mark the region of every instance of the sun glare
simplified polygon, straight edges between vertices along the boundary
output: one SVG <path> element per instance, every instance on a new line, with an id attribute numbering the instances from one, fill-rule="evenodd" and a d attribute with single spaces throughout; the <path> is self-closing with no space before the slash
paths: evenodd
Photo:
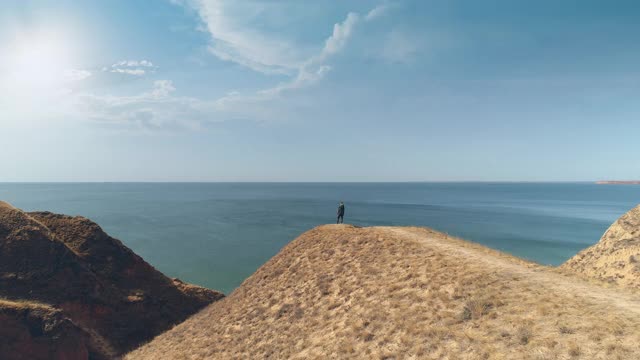
<path id="1" fill-rule="evenodd" d="M 24 96 L 44 96 L 63 90 L 65 77 L 72 61 L 72 49 L 69 41 L 62 35 L 49 32 L 40 32 L 15 37 L 2 51 L 2 80 L 11 90 L 15 95 Z"/>

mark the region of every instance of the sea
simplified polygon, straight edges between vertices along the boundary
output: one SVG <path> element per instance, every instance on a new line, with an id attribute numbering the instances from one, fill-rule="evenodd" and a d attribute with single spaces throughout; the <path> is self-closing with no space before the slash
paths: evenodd
<path id="1" fill-rule="evenodd" d="M 408 183 L 0 183 L 0 199 L 26 211 L 43 210 L 72 215 L 80 215 L 94 220 L 108 233 L 121 241 L 166 275 L 229 293 L 283 247 L 302 233 L 316 226 L 335 222 L 337 204 L 343 200 L 345 204 L 345 223 L 361 226 L 425 226 L 546 265 L 558 265 L 585 248 L 597 242 L 611 223 L 640 202 L 640 185 L 598 185 L 590 183 L 444 183 L 412 182 Z"/>

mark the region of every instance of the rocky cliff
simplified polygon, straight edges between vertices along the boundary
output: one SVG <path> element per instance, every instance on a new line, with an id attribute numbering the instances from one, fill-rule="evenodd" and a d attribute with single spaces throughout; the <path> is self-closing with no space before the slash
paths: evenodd
<path id="1" fill-rule="evenodd" d="M 65 360 L 81 359 L 108 360 L 118 356 L 101 337 L 86 331 L 74 323 L 60 310 L 47 305 L 28 301 L 14 301 L 0 300 L 0 358 L 10 360 L 27 360 L 42 359 Z"/>
<path id="2" fill-rule="evenodd" d="M 622 216 L 609 227 L 598 243 L 580 252 L 561 266 L 561 268 L 592 278 L 640 290 L 640 204 Z"/>
<path id="3" fill-rule="evenodd" d="M 41 302 L 51 308 L 54 315 L 41 317 L 41 322 L 52 321 L 57 325 L 75 329 L 63 333 L 84 335 L 75 337 L 86 349 L 87 357 L 82 350 L 73 351 L 74 356 L 65 356 L 60 359 L 111 358 L 129 350 L 180 322 L 206 305 L 224 297 L 221 293 L 191 285 L 166 277 L 117 240 L 106 234 L 97 224 L 83 217 L 74 217 L 44 212 L 27 213 L 0 201 L 0 297 L 10 300 L 0 304 L 3 314 L 11 318 L 17 329 L 21 319 L 31 318 L 17 314 L 9 304 L 22 300 Z M 21 325 L 30 336 L 22 336 L 22 347 L 27 349 L 31 339 L 48 338 L 50 342 L 66 341 L 64 336 L 48 337 L 37 331 L 30 331 L 39 327 L 24 321 Z M 12 358 L 5 355 L 12 347 L 0 342 L 0 358 Z M 29 358 L 38 360 L 37 354 Z"/>

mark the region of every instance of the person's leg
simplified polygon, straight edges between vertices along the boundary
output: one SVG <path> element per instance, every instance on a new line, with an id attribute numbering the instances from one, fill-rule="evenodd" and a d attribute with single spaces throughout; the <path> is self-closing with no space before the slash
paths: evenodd
<path id="1" fill-rule="evenodd" d="M 340 222 L 340 215 L 338 215 L 337 218 L 336 224 L 339 224 Z"/>

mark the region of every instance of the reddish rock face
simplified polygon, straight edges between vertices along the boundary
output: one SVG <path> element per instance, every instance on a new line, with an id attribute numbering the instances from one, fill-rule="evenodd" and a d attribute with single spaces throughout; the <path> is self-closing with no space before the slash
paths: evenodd
<path id="1" fill-rule="evenodd" d="M 73 217 L 44 212 L 26 213 L 0 201 L 0 298 L 33 300 L 49 304 L 57 308 L 77 326 L 86 330 L 90 338 L 100 343 L 100 348 L 112 355 L 124 353 L 176 324 L 206 305 L 223 297 L 222 293 L 187 284 L 166 277 L 125 246 L 120 241 L 109 236 L 95 223 L 83 217 Z M 0 358 L 5 359 L 0 351 Z"/>
<path id="2" fill-rule="evenodd" d="M 59 311 L 47 307 L 34 304 L 15 303 L 2 301 L 0 305 L 0 355 L 1 359 L 28 360 L 52 359 L 59 360 L 84 360 L 89 358 L 90 336 L 74 324 Z"/>

